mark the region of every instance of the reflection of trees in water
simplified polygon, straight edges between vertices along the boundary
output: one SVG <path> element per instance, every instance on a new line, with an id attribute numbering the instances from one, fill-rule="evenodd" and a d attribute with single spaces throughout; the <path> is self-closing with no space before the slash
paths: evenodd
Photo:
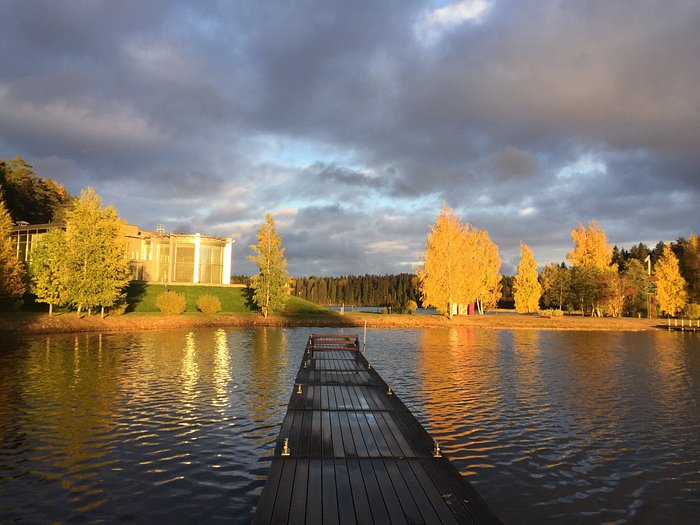
<path id="1" fill-rule="evenodd" d="M 268 421 L 271 413 L 279 411 L 279 407 L 270 406 L 269 399 L 276 397 L 271 391 L 290 388 L 291 384 L 286 386 L 284 379 L 287 373 L 289 355 L 287 347 L 287 335 L 284 329 L 263 327 L 252 331 L 249 348 L 250 366 L 250 393 L 252 401 L 250 408 L 253 418 L 258 421 Z"/>
<path id="2" fill-rule="evenodd" d="M 451 454 L 457 451 L 456 447 L 464 448 L 465 440 L 460 438 L 459 442 L 454 438 L 478 434 L 484 424 L 485 414 L 493 409 L 493 398 L 497 391 L 493 372 L 496 365 L 496 355 L 495 332 L 490 330 L 478 330 L 468 327 L 456 327 L 448 329 L 426 329 L 421 331 L 420 357 L 419 362 L 423 379 L 422 391 L 431 432 L 441 443 L 446 452 Z M 470 446 L 470 441 L 466 439 L 466 446 Z"/>
<path id="3" fill-rule="evenodd" d="M 44 339 L 37 338 L 30 344 L 22 373 L 24 410 L 22 433 L 46 454 L 33 459 L 33 468 L 36 474 L 49 478 L 60 478 L 62 488 L 83 498 L 89 497 L 94 506 L 101 501 L 103 489 L 87 480 L 93 476 L 87 473 L 100 462 L 113 446 L 104 442 L 104 436 L 114 430 L 116 417 L 115 412 L 119 372 L 123 364 L 117 355 L 103 349 L 103 336 L 99 333 L 70 336 L 48 336 Z"/>

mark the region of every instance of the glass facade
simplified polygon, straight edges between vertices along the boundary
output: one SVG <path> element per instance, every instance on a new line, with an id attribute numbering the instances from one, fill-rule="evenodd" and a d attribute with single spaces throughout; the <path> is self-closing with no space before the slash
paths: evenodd
<path id="1" fill-rule="evenodd" d="M 125 225 L 124 235 L 127 238 L 132 280 L 148 282 L 162 282 L 217 284 L 229 284 L 231 268 L 231 250 L 233 241 L 230 239 L 183 234 L 164 234 L 160 232 L 142 231 L 134 225 Z M 28 263 L 31 253 L 41 236 L 51 228 L 63 228 L 63 224 L 46 224 L 42 225 L 22 225 L 14 228 L 11 235 L 17 258 Z"/>

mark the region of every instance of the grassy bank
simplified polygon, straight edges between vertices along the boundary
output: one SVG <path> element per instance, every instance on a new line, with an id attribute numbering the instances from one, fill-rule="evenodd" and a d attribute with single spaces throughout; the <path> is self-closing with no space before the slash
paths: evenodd
<path id="1" fill-rule="evenodd" d="M 223 313 L 245 314 L 254 313 L 256 309 L 248 289 L 237 287 L 197 285 L 153 285 L 138 283 L 131 283 L 127 289 L 127 313 L 159 313 L 156 303 L 157 295 L 169 290 L 184 294 L 186 298 L 186 313 L 197 313 L 196 301 L 199 296 L 207 294 L 217 297 L 221 303 Z M 316 314 L 328 312 L 325 308 L 305 300 L 295 297 L 290 297 L 285 313 L 292 314 Z"/>
<path id="2" fill-rule="evenodd" d="M 211 316 L 193 312 L 172 316 L 154 312 L 135 312 L 103 319 L 96 315 L 79 318 L 73 313 L 60 313 L 50 318 L 47 314 L 27 313 L 7 314 L 0 316 L 0 332 L 30 333 L 121 332 L 203 327 L 255 327 L 266 326 L 289 327 L 320 327 L 355 328 L 359 331 L 365 324 L 372 328 L 447 328 L 468 329 L 472 328 L 493 329 L 562 330 L 614 331 L 639 331 L 652 329 L 664 323 L 660 319 L 567 317 L 549 318 L 512 314 L 460 317 L 449 320 L 439 315 L 389 315 L 360 313 L 340 315 L 312 304 L 304 304 L 291 299 L 288 310 L 274 314 L 265 319 L 253 312 L 233 313 L 222 313 Z"/>
<path id="3" fill-rule="evenodd" d="M 297 297 L 290 297 L 286 309 L 264 319 L 256 312 L 249 289 L 235 287 L 184 285 L 149 285 L 135 283 L 129 286 L 127 297 L 129 306 L 126 314 L 110 316 L 103 319 L 96 315 L 78 317 L 74 312 L 59 311 L 52 317 L 31 307 L 25 312 L 0 315 L 0 333 L 49 333 L 129 331 L 156 330 L 195 327 L 260 326 L 352 327 L 397 328 L 424 328 L 439 327 L 503 329 L 635 331 L 652 329 L 664 323 L 658 319 L 614 318 L 594 318 L 577 316 L 543 317 L 504 312 L 493 315 L 456 317 L 451 320 L 439 315 L 404 315 L 355 312 L 343 315 Z M 168 289 L 184 294 L 186 298 L 186 312 L 182 315 L 170 316 L 160 313 L 156 306 L 156 297 Z M 215 295 L 220 301 L 223 309 L 219 314 L 208 316 L 197 311 L 196 299 L 203 294 Z M 46 311 L 46 305 L 34 305 L 41 307 Z"/>

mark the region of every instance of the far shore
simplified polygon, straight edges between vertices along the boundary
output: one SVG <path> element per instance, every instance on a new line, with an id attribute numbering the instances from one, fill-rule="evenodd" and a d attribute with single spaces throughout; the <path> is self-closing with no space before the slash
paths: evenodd
<path id="1" fill-rule="evenodd" d="M 0 315 L 0 333 L 27 334 L 39 334 L 89 332 L 128 332 L 209 327 L 322 327 L 346 328 L 353 327 L 360 329 L 366 326 L 370 328 L 443 328 L 447 327 L 497 329 L 563 330 L 578 331 L 644 331 L 667 325 L 665 319 L 609 318 L 596 318 L 576 316 L 544 317 L 506 313 L 455 317 L 451 320 L 439 315 L 416 315 L 353 313 L 342 315 L 337 314 L 271 315 L 266 319 L 257 314 L 219 314 L 211 316 L 195 313 L 170 316 L 157 313 L 149 314 L 128 314 L 120 316 L 107 316 L 104 320 L 97 315 L 79 317 L 74 313 L 58 313 L 50 317 L 46 314 L 36 313 L 10 313 Z"/>

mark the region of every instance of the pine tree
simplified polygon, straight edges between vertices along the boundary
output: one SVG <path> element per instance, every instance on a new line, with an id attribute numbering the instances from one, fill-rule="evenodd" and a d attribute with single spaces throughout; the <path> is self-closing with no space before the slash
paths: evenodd
<path id="1" fill-rule="evenodd" d="M 539 302 L 542 292 L 542 288 L 538 280 L 537 263 L 534 258 L 532 251 L 526 244 L 521 242 L 520 247 L 521 258 L 517 269 L 517 273 L 514 280 L 514 292 L 515 308 L 518 313 L 531 313 L 539 310 Z"/>
<path id="2" fill-rule="evenodd" d="M 44 234 L 32 252 L 30 267 L 31 283 L 31 290 L 36 296 L 37 302 L 47 303 L 49 307 L 49 316 L 53 315 L 53 308 L 65 303 L 67 298 L 66 277 L 66 267 L 64 257 L 66 250 L 66 242 L 65 231 L 55 227 Z"/>
<path id="3" fill-rule="evenodd" d="M 289 277 L 286 269 L 287 261 L 284 255 L 285 250 L 282 246 L 282 238 L 277 234 L 272 216 L 267 212 L 265 220 L 258 228 L 257 239 L 258 243 L 249 247 L 257 254 L 248 258 L 258 265 L 259 273 L 252 280 L 252 287 L 254 291 L 253 299 L 266 319 L 271 311 L 283 309 L 286 303 L 288 296 Z"/>
<path id="4" fill-rule="evenodd" d="M 123 226 L 114 207 L 102 208 L 101 201 L 94 189 L 89 187 L 83 191 L 67 214 L 66 231 L 66 284 L 70 303 L 77 307 L 78 316 L 84 308 L 89 312 L 92 308 L 101 307 L 103 316 L 105 307 L 111 307 L 123 297 L 124 290 L 130 279 L 130 271 L 125 237 L 123 233 Z"/>
<path id="5" fill-rule="evenodd" d="M 16 258 L 13 244 L 10 238 L 13 223 L 1 194 L 0 195 L 0 308 L 5 309 L 18 307 L 21 302 L 22 297 L 26 290 L 24 265 Z"/>
<path id="6" fill-rule="evenodd" d="M 682 310 L 686 303 L 687 298 L 686 283 L 680 273 L 678 258 L 674 254 L 669 244 L 663 248 L 663 254 L 657 262 L 655 272 L 657 291 L 657 298 L 660 309 L 668 315 L 673 316 Z"/>

